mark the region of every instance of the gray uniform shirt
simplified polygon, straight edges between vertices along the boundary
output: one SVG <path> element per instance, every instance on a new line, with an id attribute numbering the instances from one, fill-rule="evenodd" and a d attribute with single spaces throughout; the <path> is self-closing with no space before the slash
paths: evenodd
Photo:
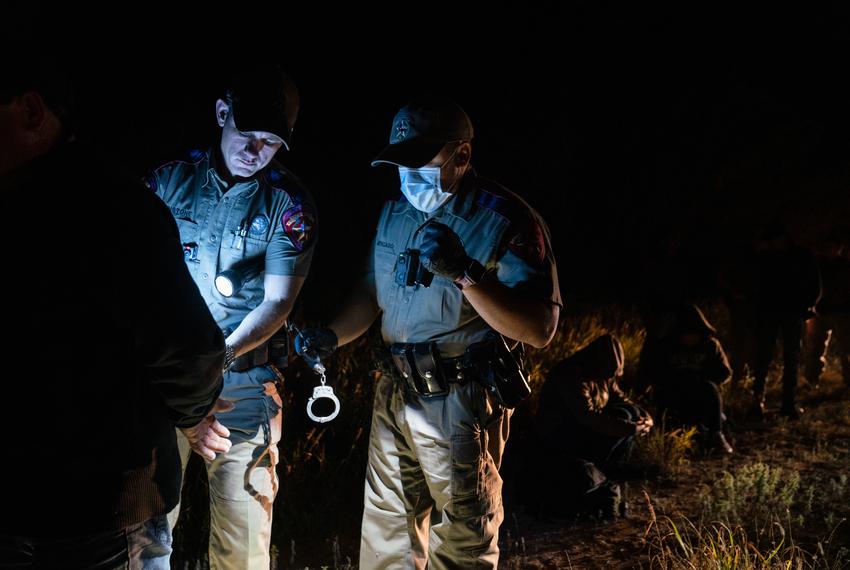
<path id="1" fill-rule="evenodd" d="M 431 287 L 399 285 L 394 278 L 399 254 L 407 249 L 421 249 L 421 228 L 426 221 L 434 219 L 450 227 L 461 239 L 468 255 L 479 261 L 505 285 L 561 306 L 556 266 L 548 230 L 542 218 L 521 198 L 497 184 L 470 172 L 465 176 L 457 195 L 434 213 L 426 214 L 417 210 L 403 197 L 386 203 L 381 213 L 365 279 L 374 292 L 379 306 L 382 310 L 382 334 L 385 343 L 436 341 L 442 355 L 448 358 L 458 356 L 471 344 L 483 339 L 492 330 L 449 279 L 434 275 Z"/>
<path id="2" fill-rule="evenodd" d="M 216 321 L 222 329 L 235 329 L 249 312 L 262 303 L 264 296 L 264 274 L 306 276 L 312 258 L 316 233 L 316 215 L 312 198 L 297 178 L 275 161 L 254 177 L 238 182 L 229 188 L 216 171 L 214 152 L 191 152 L 189 160 L 172 162 L 153 170 L 147 182 L 169 207 L 176 220 L 189 270 Z M 240 291 L 229 298 L 220 294 L 213 283 L 217 274 L 235 267 L 250 277 Z"/>
<path id="3" fill-rule="evenodd" d="M 275 161 L 251 178 L 241 180 L 229 188 L 215 170 L 215 152 L 193 151 L 187 159 L 166 164 L 149 173 L 145 183 L 161 197 L 175 218 L 189 271 L 218 326 L 225 331 L 236 329 L 248 313 L 264 302 L 264 274 L 303 276 L 308 272 L 316 239 L 316 216 L 312 198 L 297 178 Z M 275 380 L 276 376 L 269 367 L 256 367 L 243 372 L 227 371 L 222 396 L 237 403 L 235 409 L 220 416 L 236 437 L 250 439 L 260 424 L 277 414 L 278 406 L 265 387 L 265 383 Z M 214 284 L 216 275 L 233 267 L 250 277 L 239 292 L 228 298 L 220 294 Z"/>

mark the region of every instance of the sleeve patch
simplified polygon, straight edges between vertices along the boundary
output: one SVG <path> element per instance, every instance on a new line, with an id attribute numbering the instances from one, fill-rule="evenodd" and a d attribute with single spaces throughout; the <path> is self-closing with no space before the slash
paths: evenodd
<path id="1" fill-rule="evenodd" d="M 544 236 L 542 228 L 536 222 L 531 222 L 513 237 L 508 244 L 508 248 L 516 255 L 523 260 L 531 265 L 538 266 L 542 264 L 546 255 L 546 249 Z"/>
<path id="2" fill-rule="evenodd" d="M 311 243 L 315 230 L 315 218 L 313 214 L 302 205 L 297 205 L 285 211 L 282 216 L 281 220 L 281 224 L 285 234 L 289 237 L 293 245 L 298 251 L 302 251 Z"/>

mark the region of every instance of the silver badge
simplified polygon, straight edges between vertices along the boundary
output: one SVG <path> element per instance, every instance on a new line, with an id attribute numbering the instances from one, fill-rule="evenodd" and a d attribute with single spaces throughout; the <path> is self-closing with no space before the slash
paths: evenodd
<path id="1" fill-rule="evenodd" d="M 395 129 L 395 138 L 396 142 L 403 141 L 407 136 L 410 128 L 409 123 L 407 119 L 400 119 L 397 123 Z"/>

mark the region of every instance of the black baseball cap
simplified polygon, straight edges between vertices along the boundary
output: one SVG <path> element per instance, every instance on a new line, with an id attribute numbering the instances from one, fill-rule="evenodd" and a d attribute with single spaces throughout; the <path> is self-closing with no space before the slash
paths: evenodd
<path id="1" fill-rule="evenodd" d="M 445 97 L 429 94 L 416 99 L 400 109 L 394 117 L 388 146 L 381 151 L 372 162 L 372 166 L 385 163 L 412 168 L 419 168 L 431 161 L 440 151 L 447 142 L 468 141 L 474 136 L 472 124 L 466 112 L 455 102 Z"/>
<path id="2" fill-rule="evenodd" d="M 258 131 L 270 132 L 280 137 L 284 142 L 284 146 L 289 150 L 293 131 L 299 108 L 299 93 L 293 81 L 277 65 L 259 65 L 241 72 L 232 79 L 227 94 L 232 107 L 234 122 L 238 130 L 243 132 Z"/>

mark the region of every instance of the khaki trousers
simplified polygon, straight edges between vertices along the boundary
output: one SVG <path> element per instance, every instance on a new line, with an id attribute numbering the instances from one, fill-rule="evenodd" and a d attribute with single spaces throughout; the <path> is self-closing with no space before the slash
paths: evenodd
<path id="1" fill-rule="evenodd" d="M 404 382 L 385 372 L 377 383 L 370 438 L 361 539 L 360 564 L 361 569 L 459 569 L 496 569 L 498 561 L 498 529 L 503 519 L 502 480 L 498 471 L 509 430 L 510 411 L 495 405 L 478 383 L 452 384 L 447 396 L 423 398 L 407 390 Z"/>

